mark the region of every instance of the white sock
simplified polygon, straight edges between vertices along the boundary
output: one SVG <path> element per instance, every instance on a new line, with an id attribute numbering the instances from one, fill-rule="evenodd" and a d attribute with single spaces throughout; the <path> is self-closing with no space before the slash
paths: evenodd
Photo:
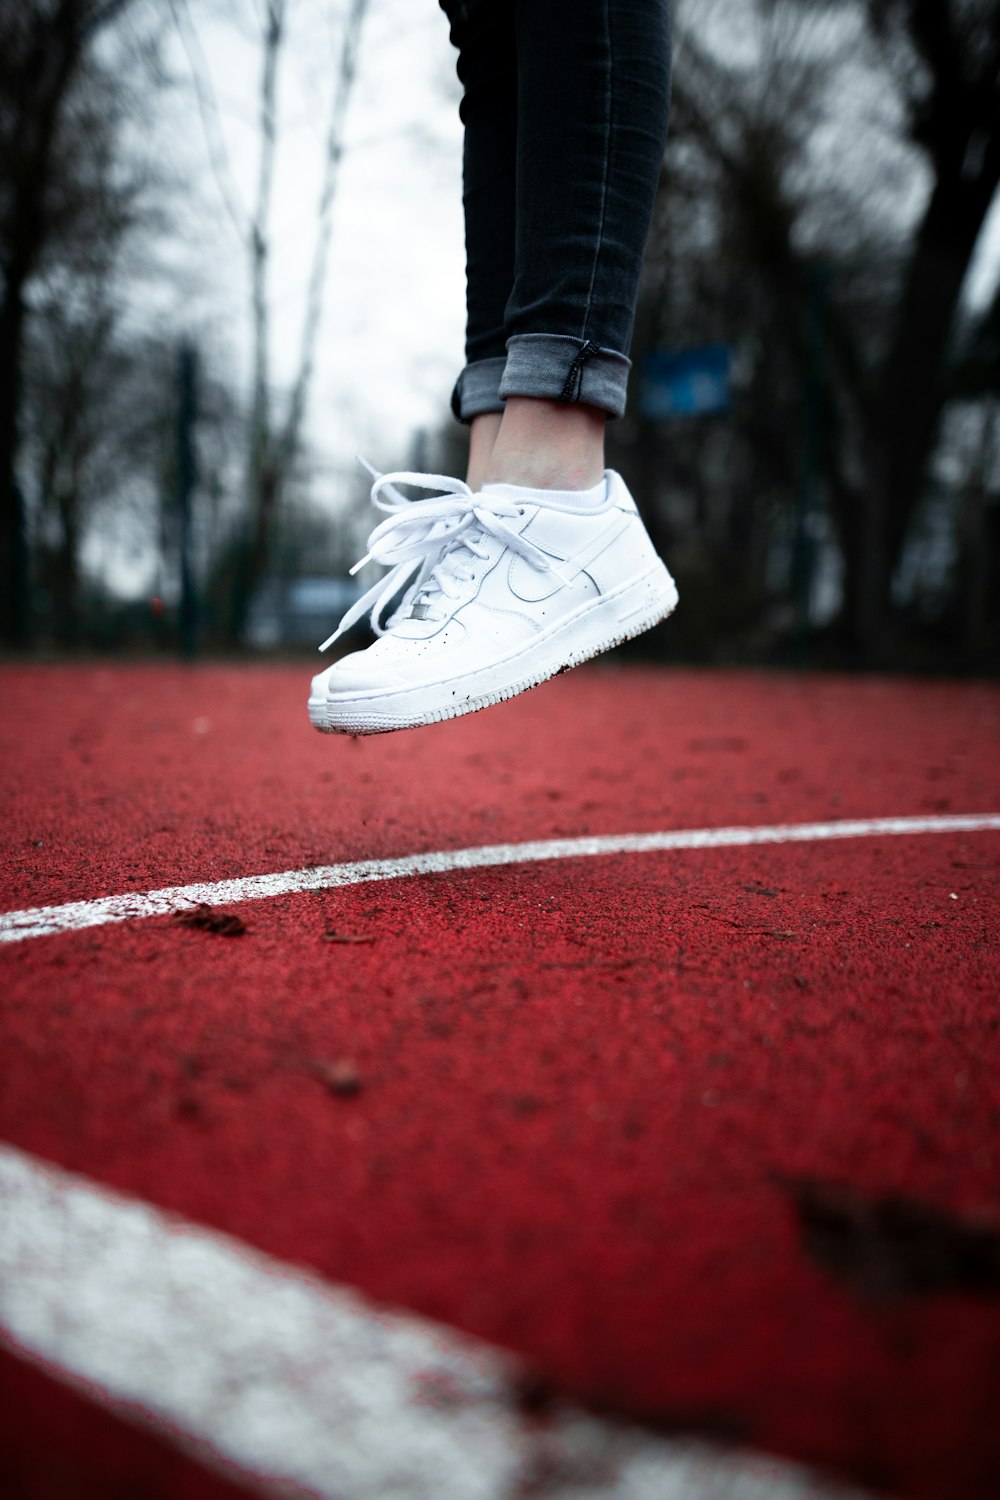
<path id="1" fill-rule="evenodd" d="M 582 490 L 558 490 L 539 487 L 529 487 L 500 483 L 489 483 L 482 486 L 482 492 L 499 492 L 513 501 L 529 501 L 534 497 L 542 496 L 548 501 L 581 508 L 602 505 L 607 495 L 607 480 L 603 477 L 594 487 Z"/>

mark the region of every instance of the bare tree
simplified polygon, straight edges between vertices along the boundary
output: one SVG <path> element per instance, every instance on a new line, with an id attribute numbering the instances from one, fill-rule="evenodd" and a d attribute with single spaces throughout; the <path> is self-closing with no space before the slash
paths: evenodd
<path id="1" fill-rule="evenodd" d="M 155 232 L 160 220 L 154 202 L 161 199 L 165 184 L 126 140 L 137 95 L 147 105 L 151 80 L 156 77 L 157 32 L 131 29 L 120 45 L 84 60 L 67 109 L 60 153 L 61 172 L 75 193 L 67 220 L 69 233 L 55 233 L 31 286 L 32 316 L 25 344 L 25 396 L 19 469 L 30 509 L 36 567 L 45 554 L 45 585 L 60 638 L 69 642 L 77 637 L 82 545 L 93 510 L 104 496 L 118 496 L 132 477 L 136 459 L 134 436 L 143 409 L 121 395 L 134 395 L 134 365 L 145 356 L 145 342 L 128 329 L 138 237 Z"/>
<path id="2" fill-rule="evenodd" d="M 342 31 L 325 136 L 323 166 L 299 360 L 283 421 L 275 422 L 270 367 L 271 330 L 268 279 L 270 259 L 270 215 L 277 141 L 277 90 L 280 58 L 287 31 L 287 0 L 266 0 L 259 99 L 260 154 L 256 197 L 248 234 L 250 266 L 253 349 L 252 401 L 250 410 L 248 491 L 250 511 L 248 533 L 234 589 L 231 634 L 237 641 L 242 634 L 251 595 L 267 569 L 276 515 L 283 489 L 300 454 L 304 421 L 313 376 L 328 265 L 334 201 L 344 147 L 344 124 L 357 66 L 358 51 L 368 0 L 350 0 Z"/>
<path id="3" fill-rule="evenodd" d="M 1000 9 L 995 0 L 760 0 L 751 9 L 722 2 L 682 14 L 672 131 L 654 237 L 645 313 L 653 337 L 683 338 L 684 319 L 693 314 L 693 333 L 735 340 L 752 368 L 730 425 L 747 460 L 741 467 L 792 509 L 801 478 L 810 402 L 822 404 L 817 442 L 822 483 L 844 556 L 844 627 L 856 653 L 877 660 L 890 647 L 891 585 L 909 529 L 927 490 L 942 415 L 952 387 L 953 350 L 962 293 L 974 248 L 1000 178 Z M 754 48 L 735 55 L 727 29 L 736 21 L 754 32 Z M 820 391 L 815 389 L 817 327 L 821 338 Z M 726 45 L 713 45 L 712 21 L 722 26 Z M 913 197 L 922 180 L 927 192 L 914 217 Z"/>
<path id="4" fill-rule="evenodd" d="M 87 212 L 87 203 L 66 163 L 80 157 L 63 153 L 67 112 L 76 84 L 99 36 L 128 9 L 133 0 L 33 0 L 25 5 L 5 5 L 0 12 L 0 184 L 0 442 L 0 639 L 13 646 L 27 641 L 30 629 L 25 502 L 17 471 L 22 419 L 25 344 L 29 319 L 28 289 L 54 239 L 71 235 L 75 218 Z"/>
<path id="5" fill-rule="evenodd" d="M 855 595 L 848 602 L 857 637 L 879 653 L 886 628 L 891 577 L 926 480 L 948 391 L 947 360 L 961 295 L 975 246 L 1000 180 L 1000 7 L 995 0 L 868 0 L 869 23 L 900 78 L 910 139 L 922 152 L 931 172 L 931 189 L 907 257 L 888 344 L 874 380 L 869 431 L 869 482 L 844 514 L 845 543 L 854 556 Z"/>

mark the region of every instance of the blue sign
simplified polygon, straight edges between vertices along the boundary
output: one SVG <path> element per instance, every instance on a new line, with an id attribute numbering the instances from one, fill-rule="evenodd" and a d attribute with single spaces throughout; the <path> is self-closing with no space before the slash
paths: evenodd
<path id="1" fill-rule="evenodd" d="M 731 347 L 726 344 L 712 344 L 688 349 L 656 350 L 646 355 L 641 371 L 640 410 L 642 416 L 653 419 L 728 411 L 730 404 L 730 379 Z"/>

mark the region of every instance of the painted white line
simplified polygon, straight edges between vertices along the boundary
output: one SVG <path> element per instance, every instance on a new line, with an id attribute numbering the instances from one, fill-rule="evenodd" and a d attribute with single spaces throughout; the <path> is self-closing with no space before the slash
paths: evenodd
<path id="1" fill-rule="evenodd" d="M 548 840 L 432 852 L 395 858 L 330 865 L 93 899 L 0 914 L 0 943 L 21 941 L 81 929 L 169 914 L 201 905 L 224 905 L 374 881 L 533 862 L 612 855 L 904 835 L 1000 830 L 1000 813 L 889 818 L 763 826 L 712 828 Z"/>
<path id="2" fill-rule="evenodd" d="M 668 1440 L 561 1405 L 546 1423 L 531 1422 L 513 1397 L 520 1370 L 515 1359 L 488 1345 L 410 1315 L 376 1309 L 357 1296 L 228 1239 L 72 1176 L 9 1147 L 0 1146 L 0 1335 L 8 1346 L 129 1416 L 193 1447 L 199 1457 L 288 1494 L 288 1486 L 328 1500 L 508 1500 L 532 1492 L 554 1500 L 847 1500 L 847 1494 L 798 1467 L 767 1457 Z"/>

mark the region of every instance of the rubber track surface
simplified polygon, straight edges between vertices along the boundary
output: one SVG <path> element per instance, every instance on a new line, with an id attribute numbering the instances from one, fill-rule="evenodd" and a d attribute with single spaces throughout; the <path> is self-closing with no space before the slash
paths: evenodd
<path id="1" fill-rule="evenodd" d="M 0 953 L 0 1138 L 385 1298 L 523 1351 L 547 1380 L 582 1399 L 669 1425 L 734 1437 L 906 1495 L 976 1500 L 1000 1492 L 1000 969 L 997 948 L 999 834 L 981 833 L 602 858 L 434 876 L 249 903 L 237 910 L 248 930 L 233 938 L 156 919 L 26 942 Z M 587 667 L 484 715 L 364 742 L 318 737 L 305 721 L 306 672 L 274 668 L 4 668 L 4 909 L 412 851 L 580 834 L 1000 809 L 1000 691 L 988 686 L 661 670 Z M 16 1494 L 47 1494 L 40 1433 L 57 1477 L 72 1460 L 78 1494 L 222 1495 L 228 1488 L 103 1414 L 84 1435 L 76 1396 L 5 1359 L 0 1471 Z"/>

